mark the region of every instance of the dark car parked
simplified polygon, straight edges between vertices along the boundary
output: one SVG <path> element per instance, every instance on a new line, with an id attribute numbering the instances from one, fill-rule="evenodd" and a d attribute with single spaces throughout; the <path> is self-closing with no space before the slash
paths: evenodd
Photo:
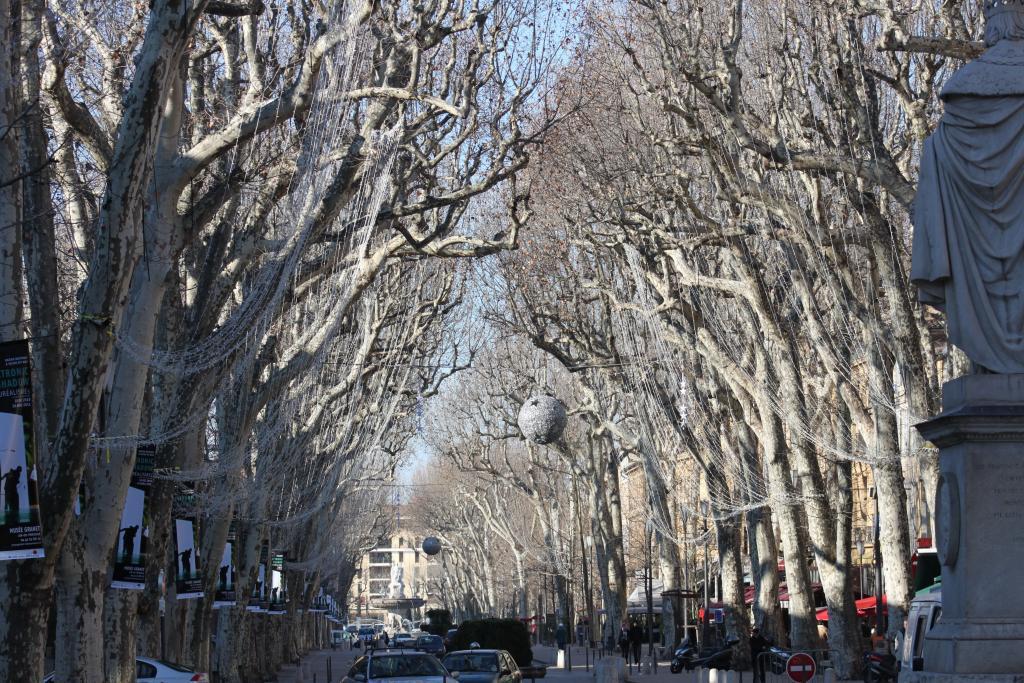
<path id="1" fill-rule="evenodd" d="M 416 649 L 436 656 L 440 658 L 444 656 L 446 649 L 443 639 L 437 635 L 421 635 L 415 642 Z"/>
<path id="2" fill-rule="evenodd" d="M 459 672 L 459 683 L 521 683 L 523 676 L 511 655 L 505 650 L 473 649 L 453 652 L 444 657 L 443 664 L 451 672 Z"/>

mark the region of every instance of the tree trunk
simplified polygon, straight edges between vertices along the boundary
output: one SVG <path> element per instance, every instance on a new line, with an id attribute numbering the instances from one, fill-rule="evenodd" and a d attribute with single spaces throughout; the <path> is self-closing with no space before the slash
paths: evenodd
<path id="1" fill-rule="evenodd" d="M 743 568 L 740 547 L 740 526 L 738 517 L 720 508 L 715 513 L 715 525 L 723 593 L 722 597 L 726 610 L 725 624 L 728 637 L 738 638 L 739 642 L 733 649 L 732 669 L 743 670 L 750 667 L 750 647 L 749 640 L 750 626 L 744 596 Z"/>

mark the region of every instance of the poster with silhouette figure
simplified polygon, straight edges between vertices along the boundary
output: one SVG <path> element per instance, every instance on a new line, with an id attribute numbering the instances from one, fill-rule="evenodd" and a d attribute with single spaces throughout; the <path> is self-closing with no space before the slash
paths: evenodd
<path id="1" fill-rule="evenodd" d="M 233 528 L 229 533 L 228 540 L 225 544 L 219 567 L 215 592 L 214 608 L 233 606 L 236 601 L 235 583 L 236 579 L 234 555 L 233 551 L 235 543 Z"/>
<path id="2" fill-rule="evenodd" d="M 199 553 L 195 541 L 194 520 L 177 518 L 175 522 L 175 572 L 177 599 L 190 599 L 202 597 L 203 592 Z"/>
<path id="3" fill-rule="evenodd" d="M 265 612 L 264 600 L 265 582 L 265 563 L 258 564 L 257 576 L 253 586 L 253 590 L 247 607 L 247 611 L 254 612 Z"/>
<path id="4" fill-rule="evenodd" d="M 145 587 L 145 567 L 150 531 L 149 514 L 145 502 L 152 483 L 156 451 L 155 446 L 139 446 L 136 455 L 136 461 L 122 514 L 115 551 L 115 559 L 111 586 L 118 589 L 141 590 Z"/>
<path id="5" fill-rule="evenodd" d="M 271 573 L 269 606 L 268 613 L 273 614 L 281 614 L 285 613 L 285 602 L 284 575 L 283 571 L 276 568 L 272 568 Z M 283 555 L 280 556 L 280 563 L 277 562 L 279 556 L 275 556 L 272 560 L 272 567 L 283 567 Z"/>
<path id="6" fill-rule="evenodd" d="M 32 414 L 32 396 L 28 341 L 17 341 L 0 344 L 0 516 L 0 560 L 39 558 L 44 556 L 40 518 Z"/>

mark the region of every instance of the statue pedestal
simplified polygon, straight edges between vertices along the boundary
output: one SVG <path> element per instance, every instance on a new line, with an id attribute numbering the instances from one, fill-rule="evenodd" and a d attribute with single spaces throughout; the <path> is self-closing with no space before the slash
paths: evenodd
<path id="1" fill-rule="evenodd" d="M 1024 562 L 1024 375 L 969 375 L 944 384 L 942 414 L 917 426 L 923 437 L 939 447 L 941 472 L 935 506 L 937 547 L 942 567 L 942 617 L 925 638 L 924 672 L 901 672 L 901 680 L 935 683 L 947 681 L 1010 681 L 1024 683 L 1024 588 L 1021 584 L 1021 567 Z"/>

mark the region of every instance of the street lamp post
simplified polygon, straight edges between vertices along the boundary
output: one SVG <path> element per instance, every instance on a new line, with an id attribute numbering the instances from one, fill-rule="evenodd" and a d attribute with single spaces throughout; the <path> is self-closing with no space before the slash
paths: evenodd
<path id="1" fill-rule="evenodd" d="M 648 655 L 652 662 L 652 673 L 656 673 L 656 659 L 654 655 L 653 620 L 653 582 L 652 575 L 653 553 L 653 543 L 654 529 L 653 520 L 649 519 L 647 523 L 647 563 L 645 579 L 645 586 L 647 609 Z"/>
<path id="2" fill-rule="evenodd" d="M 874 531 L 874 549 L 875 587 L 876 633 L 881 636 L 883 632 L 882 600 L 883 598 L 882 583 L 882 561 L 880 549 L 880 522 L 877 487 L 874 492 L 875 508 Z"/>
<path id="3" fill-rule="evenodd" d="M 709 583 L 708 534 L 708 525 L 707 518 L 709 510 L 709 505 L 708 501 L 701 500 L 700 504 L 703 520 L 704 575 L 703 590 L 704 615 L 701 621 L 701 647 L 706 646 L 707 636 L 707 627 L 709 611 Z"/>
<path id="4" fill-rule="evenodd" d="M 865 550 L 865 544 L 862 533 L 858 527 L 857 533 L 856 544 L 858 553 L 860 582 L 859 586 L 862 597 L 865 590 L 865 576 L 863 559 Z"/>

